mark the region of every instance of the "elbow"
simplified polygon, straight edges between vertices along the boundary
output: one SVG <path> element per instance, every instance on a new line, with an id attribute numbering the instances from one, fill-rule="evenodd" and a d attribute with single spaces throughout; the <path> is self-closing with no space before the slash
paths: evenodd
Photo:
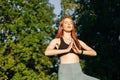
<path id="1" fill-rule="evenodd" d="M 49 56 L 49 54 L 46 50 L 44 54 L 46 55 L 44 56 Z"/>
<path id="2" fill-rule="evenodd" d="M 93 56 L 97 56 L 97 52 L 95 50 Z"/>
<path id="3" fill-rule="evenodd" d="M 45 56 L 49 56 L 48 55 L 45 51 Z"/>

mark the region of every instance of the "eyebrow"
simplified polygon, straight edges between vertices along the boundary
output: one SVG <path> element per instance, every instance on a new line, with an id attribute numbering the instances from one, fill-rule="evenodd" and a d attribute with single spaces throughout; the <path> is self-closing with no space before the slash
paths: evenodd
<path id="1" fill-rule="evenodd" d="M 70 22 L 68 21 L 63 21 L 66 22 Z M 70 23 L 73 23 L 71 20 Z"/>

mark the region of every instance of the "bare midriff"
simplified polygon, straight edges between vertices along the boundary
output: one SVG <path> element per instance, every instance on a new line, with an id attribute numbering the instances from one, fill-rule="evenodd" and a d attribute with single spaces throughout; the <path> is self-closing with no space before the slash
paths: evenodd
<path id="1" fill-rule="evenodd" d="M 62 64 L 66 64 L 75 63 L 80 61 L 79 56 L 73 53 L 69 53 L 60 57 L 60 63 Z"/>

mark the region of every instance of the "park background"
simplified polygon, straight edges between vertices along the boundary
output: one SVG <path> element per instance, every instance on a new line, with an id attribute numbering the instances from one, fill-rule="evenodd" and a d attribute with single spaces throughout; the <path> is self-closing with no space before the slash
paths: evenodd
<path id="1" fill-rule="evenodd" d="M 98 55 L 95 57 L 90 56 L 80 55 L 81 59 L 81 65 L 84 73 L 98 78 L 101 80 L 120 80 L 120 65 L 120 29 L 120 0 L 60 0 L 60 5 L 60 9 L 57 10 L 61 13 L 55 15 L 55 6 L 48 0 L 0 0 L 0 80 L 57 80 L 57 71 L 59 63 L 59 61 L 56 56 L 45 56 L 44 53 L 45 49 L 51 40 L 52 39 L 54 38 L 58 28 L 59 24 L 60 21 L 63 16 L 68 15 L 72 17 L 75 23 L 76 35 L 77 33 L 78 38 L 82 40 L 90 46 L 96 50 Z"/>

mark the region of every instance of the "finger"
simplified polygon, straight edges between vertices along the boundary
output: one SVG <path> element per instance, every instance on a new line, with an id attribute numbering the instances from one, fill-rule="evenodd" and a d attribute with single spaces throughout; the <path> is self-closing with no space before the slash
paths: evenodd
<path id="1" fill-rule="evenodd" d="M 78 48 L 74 43 L 72 49 L 73 49 L 77 52 L 79 52 L 79 49 Z"/>
<path id="2" fill-rule="evenodd" d="M 78 52 L 76 49 L 72 48 L 75 53 L 79 53 Z"/>

